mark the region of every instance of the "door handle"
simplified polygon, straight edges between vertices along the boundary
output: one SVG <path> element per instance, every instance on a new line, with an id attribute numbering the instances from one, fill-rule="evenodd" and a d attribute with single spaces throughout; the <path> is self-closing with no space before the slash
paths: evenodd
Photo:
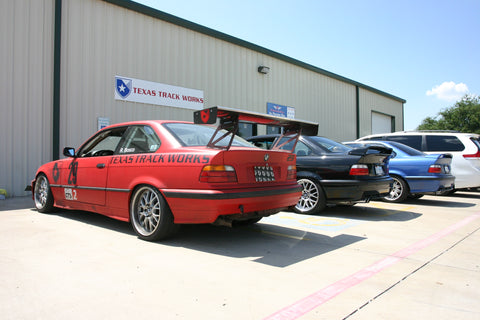
<path id="1" fill-rule="evenodd" d="M 95 166 L 100 169 L 101 169 L 105 168 L 105 164 L 104 163 L 100 163 Z"/>

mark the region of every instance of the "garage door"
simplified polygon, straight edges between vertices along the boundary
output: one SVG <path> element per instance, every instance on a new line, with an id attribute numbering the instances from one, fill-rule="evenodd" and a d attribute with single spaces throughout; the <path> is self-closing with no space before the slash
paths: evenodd
<path id="1" fill-rule="evenodd" d="M 383 113 L 372 112 L 372 128 L 371 133 L 374 134 L 385 133 L 389 133 L 394 131 L 392 127 L 392 117 L 388 115 L 382 114 Z"/>

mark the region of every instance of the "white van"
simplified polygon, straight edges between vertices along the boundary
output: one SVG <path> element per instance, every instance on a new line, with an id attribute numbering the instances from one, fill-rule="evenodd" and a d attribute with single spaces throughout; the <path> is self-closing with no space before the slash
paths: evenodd
<path id="1" fill-rule="evenodd" d="M 405 131 L 393 133 L 377 134 L 362 137 L 356 141 L 375 140 L 382 140 L 399 142 L 429 154 L 438 153 L 449 153 L 453 155 L 452 164 L 452 174 L 456 176 L 455 183 L 455 189 L 475 188 L 480 187 L 480 135 L 476 134 L 462 133 L 447 131 Z"/>

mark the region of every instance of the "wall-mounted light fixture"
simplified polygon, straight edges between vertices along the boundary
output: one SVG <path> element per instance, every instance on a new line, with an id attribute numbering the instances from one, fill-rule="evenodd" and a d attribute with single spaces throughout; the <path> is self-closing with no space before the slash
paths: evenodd
<path id="1" fill-rule="evenodd" d="M 257 72 L 264 74 L 268 74 L 270 70 L 270 68 L 265 66 L 259 66 L 257 70 L 259 71 Z"/>

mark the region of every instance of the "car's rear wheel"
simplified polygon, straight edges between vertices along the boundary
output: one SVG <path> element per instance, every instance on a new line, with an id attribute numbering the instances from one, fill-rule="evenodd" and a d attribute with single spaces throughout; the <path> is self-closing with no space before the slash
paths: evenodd
<path id="1" fill-rule="evenodd" d="M 54 207 L 54 201 L 50 186 L 47 177 L 43 174 L 39 174 L 36 179 L 35 183 L 34 192 L 34 200 L 35 206 L 39 212 L 45 213 L 48 212 L 53 211 Z"/>
<path id="2" fill-rule="evenodd" d="M 130 207 L 130 219 L 134 230 L 141 239 L 149 241 L 156 241 L 172 235 L 178 230 L 178 225 L 174 224 L 173 220 L 173 216 L 166 202 L 163 197 L 157 189 L 151 186 L 143 185 L 136 189 L 132 197 Z"/>
<path id="3" fill-rule="evenodd" d="M 296 181 L 302 186 L 302 194 L 298 202 L 294 208 L 294 212 L 302 214 L 314 214 L 319 212 L 325 209 L 326 205 L 326 198 L 324 194 L 323 190 L 320 184 L 315 179 L 311 178 L 301 178 Z"/>
<path id="4" fill-rule="evenodd" d="M 389 194 L 383 198 L 384 201 L 391 202 L 396 202 L 394 203 L 402 202 L 408 197 L 409 193 L 409 189 L 407 183 L 401 178 L 397 176 L 392 175 L 391 178 L 393 179 L 393 183 L 392 188 Z"/>

